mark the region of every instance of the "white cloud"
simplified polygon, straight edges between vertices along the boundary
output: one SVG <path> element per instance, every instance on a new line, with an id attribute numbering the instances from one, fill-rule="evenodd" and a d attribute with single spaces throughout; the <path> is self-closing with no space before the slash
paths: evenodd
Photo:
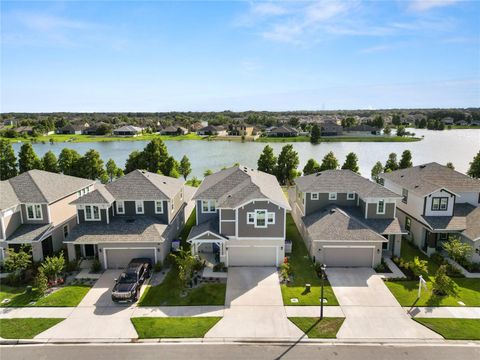
<path id="1" fill-rule="evenodd" d="M 424 12 L 422 11 L 427 11 L 434 8 L 449 6 L 459 2 L 459 0 L 412 0 L 409 5 L 409 9 L 415 11 Z"/>
<path id="2" fill-rule="evenodd" d="M 283 15 L 289 12 L 286 8 L 270 2 L 266 2 L 268 3 L 256 3 L 252 5 L 251 11 L 256 14 L 267 16 L 274 16 Z"/>

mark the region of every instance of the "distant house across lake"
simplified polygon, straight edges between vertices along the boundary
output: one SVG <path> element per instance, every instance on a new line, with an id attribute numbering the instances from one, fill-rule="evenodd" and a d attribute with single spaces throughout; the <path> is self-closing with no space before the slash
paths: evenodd
<path id="1" fill-rule="evenodd" d="M 275 127 L 268 130 L 266 133 L 267 136 L 280 137 L 294 137 L 299 135 L 299 131 L 296 129 L 290 126 L 286 125 L 282 125 L 282 126 Z"/>
<path id="2" fill-rule="evenodd" d="M 113 135 L 118 136 L 131 136 L 136 137 L 134 136 L 142 135 L 141 134 L 143 130 L 142 128 L 130 125 L 126 125 L 119 128 L 113 130 Z"/>

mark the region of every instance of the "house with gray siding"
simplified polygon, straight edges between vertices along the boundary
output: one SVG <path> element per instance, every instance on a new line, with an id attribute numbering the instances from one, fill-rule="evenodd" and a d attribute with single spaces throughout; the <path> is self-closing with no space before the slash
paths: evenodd
<path id="1" fill-rule="evenodd" d="M 448 239 L 450 234 L 458 236 L 461 241 L 472 246 L 474 250 L 470 260 L 476 262 L 480 261 L 480 180 L 471 178 L 466 175 L 442 165 L 434 162 L 409 168 L 397 170 L 390 173 L 381 174 L 385 187 L 402 196 L 402 200 L 397 203 L 397 214 L 402 225 L 408 233 L 409 239 L 428 255 L 442 249 L 442 243 Z"/>
<path id="2" fill-rule="evenodd" d="M 328 266 L 367 267 L 374 267 L 380 263 L 382 256 L 400 255 L 401 237 L 404 232 L 396 216 L 396 201 L 402 199 L 399 195 L 349 170 L 327 170 L 296 179 L 296 185 L 289 190 L 289 199 L 292 209 L 292 216 L 307 246 L 308 251 L 315 262 L 322 263 Z"/>
<path id="3" fill-rule="evenodd" d="M 24 245 L 31 249 L 33 261 L 38 262 L 60 250 L 64 247 L 63 242 L 76 225 L 76 207 L 69 204 L 74 200 L 87 194 L 95 189 L 95 181 L 38 170 L 30 170 L 8 180 L 0 181 L 0 260 L 5 258 L 7 248 L 18 249 Z"/>
<path id="4" fill-rule="evenodd" d="M 103 268 L 124 268 L 132 258 L 141 257 L 151 258 L 153 262 L 163 261 L 170 251 L 172 240 L 178 236 L 184 225 L 186 217 L 190 215 L 187 211 L 187 205 L 193 194 L 194 188 L 184 185 L 182 180 L 136 169 L 125 176 L 105 185 L 98 184 L 96 190 L 71 202 L 76 208 L 76 218 L 78 225 L 69 235 L 66 241 L 70 259 L 98 257 Z"/>
<path id="5" fill-rule="evenodd" d="M 213 256 L 217 262 L 222 262 L 227 266 L 280 266 L 283 262 L 285 251 L 286 212 L 291 209 L 276 178 L 269 174 L 242 166 L 234 166 L 206 177 L 196 192 L 193 198 L 196 206 L 196 225 L 192 228 L 187 240 L 191 245 L 191 250 L 194 255 L 205 253 Z"/>

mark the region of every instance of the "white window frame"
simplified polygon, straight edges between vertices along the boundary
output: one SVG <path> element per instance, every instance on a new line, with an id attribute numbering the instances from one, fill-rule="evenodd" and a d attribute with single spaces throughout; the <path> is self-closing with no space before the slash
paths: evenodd
<path id="1" fill-rule="evenodd" d="M 214 200 L 201 200 L 201 207 L 202 213 L 216 213 L 216 201 Z M 206 212 L 204 209 L 204 205 L 206 204 L 208 210 Z"/>
<path id="2" fill-rule="evenodd" d="M 348 192 L 347 195 L 347 200 L 355 200 L 355 192 Z"/>
<path id="3" fill-rule="evenodd" d="M 337 193 L 335 192 L 329 192 L 329 194 L 328 199 L 331 200 L 337 200 Z"/>
<path id="4" fill-rule="evenodd" d="M 95 205 L 85 205 L 84 210 L 84 217 L 85 221 L 101 221 L 101 212 L 99 206 Z M 95 218 L 94 213 L 94 208 L 97 208 L 98 212 L 98 218 Z M 87 217 L 87 208 L 90 208 L 90 211 L 91 217 Z"/>
<path id="5" fill-rule="evenodd" d="M 171 205 L 171 212 L 173 213 L 175 208 L 174 204 L 174 200 L 172 198 Z"/>
<path id="6" fill-rule="evenodd" d="M 311 200 L 318 200 L 319 198 L 319 193 L 317 192 L 315 193 L 311 193 Z"/>
<path id="7" fill-rule="evenodd" d="M 163 200 L 159 201 L 155 201 L 155 214 L 163 214 L 164 210 L 163 204 Z M 158 204 L 160 204 L 160 208 L 161 208 L 159 212 L 158 208 Z"/>
<path id="8" fill-rule="evenodd" d="M 267 212 L 267 225 L 274 225 L 276 220 L 275 214 L 276 215 L 274 212 Z"/>
<path id="9" fill-rule="evenodd" d="M 30 220 L 43 220 L 43 212 L 42 205 L 40 204 L 26 204 L 26 211 L 27 219 Z M 30 206 L 32 209 L 32 218 L 29 214 L 29 210 Z M 39 216 L 37 216 L 37 209 L 39 209 Z"/>
<path id="10" fill-rule="evenodd" d="M 145 211 L 144 206 L 144 201 L 142 201 L 136 200 L 135 203 L 135 210 L 136 214 L 144 214 Z M 139 206 L 141 203 L 141 211 L 138 211 Z"/>
<path id="11" fill-rule="evenodd" d="M 69 226 L 69 224 L 64 224 L 62 228 L 63 232 L 63 236 L 65 240 L 67 238 L 70 232 L 69 229 L 70 231 Z M 65 227 L 67 230 L 67 235 L 65 235 Z"/>
<path id="12" fill-rule="evenodd" d="M 255 212 L 248 212 L 247 215 L 247 224 L 253 225 L 254 223 L 255 225 L 255 218 L 256 220 Z"/>
<path id="13" fill-rule="evenodd" d="M 385 214 L 386 206 L 385 200 L 379 200 L 377 203 L 377 214 Z M 381 202 L 383 205 L 383 209 L 380 213 L 379 209 Z"/>
<path id="14" fill-rule="evenodd" d="M 117 214 L 125 214 L 125 203 L 126 202 L 117 200 L 116 203 L 116 208 Z M 122 211 L 120 211 L 119 206 L 119 204 L 122 204 L 121 209 L 122 207 Z"/>
<path id="15" fill-rule="evenodd" d="M 254 227 L 257 228 L 267 228 L 268 224 L 267 221 L 267 217 L 268 211 L 265 209 L 258 209 L 256 210 L 255 211 L 255 220 Z M 258 215 L 260 212 L 265 213 L 265 224 L 263 225 L 258 225 Z"/>

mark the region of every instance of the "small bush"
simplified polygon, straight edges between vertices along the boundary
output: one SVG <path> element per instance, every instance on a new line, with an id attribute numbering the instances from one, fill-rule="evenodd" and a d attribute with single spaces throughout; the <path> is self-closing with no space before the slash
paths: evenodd
<path id="1" fill-rule="evenodd" d="M 227 268 L 226 269 L 225 263 L 221 262 L 220 262 L 216 264 L 215 264 L 213 268 L 213 271 L 216 272 L 225 272 Z"/>
<path id="2" fill-rule="evenodd" d="M 74 272 L 79 270 L 79 261 L 77 260 L 74 260 L 67 262 L 65 269 L 68 273 Z"/>
<path id="3" fill-rule="evenodd" d="M 37 288 L 37 290 L 41 296 L 45 295 L 46 292 L 48 288 L 48 279 L 44 272 L 44 271 L 41 267 L 38 272 L 35 280 L 35 284 Z"/>
<path id="4" fill-rule="evenodd" d="M 91 271 L 94 273 L 100 272 L 101 268 L 101 264 L 98 258 L 95 258 L 93 261 L 91 268 Z"/>
<path id="5" fill-rule="evenodd" d="M 446 265 L 441 265 L 438 270 L 436 275 L 433 281 L 433 288 L 432 290 L 434 294 L 441 296 L 449 295 L 454 296 L 457 294 L 457 290 L 455 282 L 447 275 L 447 269 Z"/>
<path id="6" fill-rule="evenodd" d="M 285 280 L 289 279 L 293 272 L 293 271 L 289 263 L 283 263 L 280 268 L 280 273 L 282 278 Z"/>

